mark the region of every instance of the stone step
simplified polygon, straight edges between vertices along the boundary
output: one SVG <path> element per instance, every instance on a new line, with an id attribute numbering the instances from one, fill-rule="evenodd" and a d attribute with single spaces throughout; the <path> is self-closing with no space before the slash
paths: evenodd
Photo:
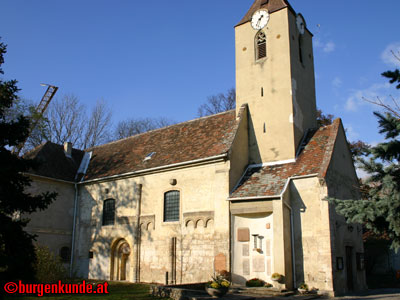
<path id="1" fill-rule="evenodd" d="M 233 294 L 228 293 L 222 297 L 217 299 L 225 300 L 254 300 L 257 298 L 250 296 Z M 188 297 L 189 300 L 214 300 L 217 298 L 214 298 L 210 296 L 199 296 L 197 297 Z"/>
<path id="2" fill-rule="evenodd" d="M 287 297 L 295 295 L 295 291 L 283 291 L 276 289 L 272 288 L 258 287 L 239 287 L 235 288 L 231 288 L 232 293 L 249 294 L 261 295 Z"/>

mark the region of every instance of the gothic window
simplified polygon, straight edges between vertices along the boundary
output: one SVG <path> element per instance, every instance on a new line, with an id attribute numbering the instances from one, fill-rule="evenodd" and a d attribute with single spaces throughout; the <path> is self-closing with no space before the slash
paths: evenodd
<path id="1" fill-rule="evenodd" d="M 115 217 L 115 200 L 113 199 L 108 199 L 104 201 L 103 206 L 103 216 L 102 225 L 114 225 Z"/>
<path id="2" fill-rule="evenodd" d="M 264 32 L 260 31 L 256 36 L 256 60 L 264 58 L 267 56 L 266 43 L 266 36 Z"/>
<path id="3" fill-rule="evenodd" d="M 180 205 L 180 192 L 178 191 L 169 191 L 164 194 L 164 222 L 177 221 L 179 221 Z"/>

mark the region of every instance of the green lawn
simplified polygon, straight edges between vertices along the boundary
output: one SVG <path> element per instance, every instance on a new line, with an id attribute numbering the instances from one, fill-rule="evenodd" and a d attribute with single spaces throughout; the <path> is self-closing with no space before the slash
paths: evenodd
<path id="1" fill-rule="evenodd" d="M 37 300 L 41 298 L 48 300 L 70 300 L 78 298 L 80 300 L 106 300 L 104 299 L 111 300 L 153 300 L 157 299 L 158 300 L 162 299 L 167 300 L 167 298 L 156 298 L 149 295 L 149 285 L 145 284 L 138 284 L 118 282 L 109 282 L 108 290 L 109 294 L 85 294 L 81 295 L 77 294 L 61 295 L 45 295 L 39 298 L 37 295 L 32 295 L 22 296 L 18 294 L 9 295 L 4 298 L 7 300 Z"/>

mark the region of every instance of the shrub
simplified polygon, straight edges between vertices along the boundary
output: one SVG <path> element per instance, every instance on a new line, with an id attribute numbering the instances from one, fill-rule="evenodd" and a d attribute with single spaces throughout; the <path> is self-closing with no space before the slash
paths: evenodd
<path id="1" fill-rule="evenodd" d="M 49 249 L 48 247 L 44 246 L 36 245 L 35 248 L 36 257 L 36 261 L 34 266 L 36 275 L 36 280 L 41 283 L 54 283 L 61 280 L 65 279 L 67 274 L 65 269 L 59 257 L 54 255 Z"/>
<path id="2" fill-rule="evenodd" d="M 249 279 L 251 280 L 246 281 L 246 286 L 249 287 L 263 287 L 265 283 L 263 280 L 256 278 L 252 278 L 254 279 Z"/>
<path id="3" fill-rule="evenodd" d="M 264 287 L 270 288 L 268 287 L 272 287 L 274 286 L 270 283 L 266 282 L 264 285 Z"/>

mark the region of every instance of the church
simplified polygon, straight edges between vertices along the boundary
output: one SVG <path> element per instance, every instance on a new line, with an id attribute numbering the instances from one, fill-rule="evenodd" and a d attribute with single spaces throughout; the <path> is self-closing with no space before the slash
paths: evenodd
<path id="1" fill-rule="evenodd" d="M 330 125 L 318 128 L 317 121 L 312 36 L 302 15 L 295 12 L 286 0 L 256 0 L 235 27 L 236 75 L 236 109 L 147 132 L 82 151 L 73 148 L 71 144 L 59 145 L 48 142 L 31 151 L 27 156 L 42 162 L 42 167 L 28 175 L 33 179 L 31 193 L 47 190 L 58 192 L 58 198 L 47 210 L 33 215 L 27 230 L 38 235 L 38 243 L 44 244 L 61 257 L 70 271 L 70 275 L 96 279 L 171 284 L 206 282 L 215 274 L 222 271 L 230 272 L 232 283 L 243 284 L 248 280 L 256 277 L 270 283 L 273 272 L 282 275 L 279 288 L 294 289 L 303 283 L 333 295 L 366 288 L 361 225 L 346 223 L 325 198 L 356 199 L 360 197 L 357 177 L 341 120 L 337 119 Z"/>

